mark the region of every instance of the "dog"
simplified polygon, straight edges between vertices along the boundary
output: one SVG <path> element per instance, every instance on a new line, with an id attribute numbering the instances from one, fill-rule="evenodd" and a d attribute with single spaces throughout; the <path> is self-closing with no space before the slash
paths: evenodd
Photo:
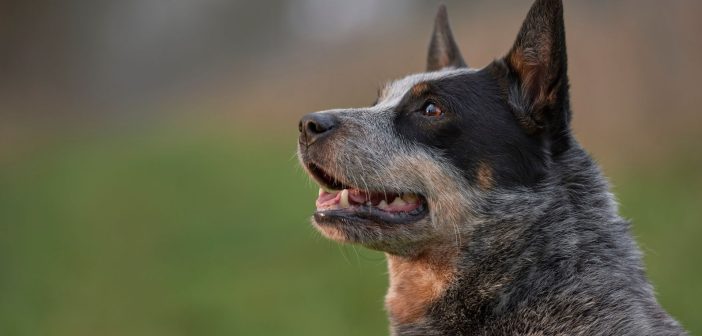
<path id="1" fill-rule="evenodd" d="M 467 66 L 452 35 L 444 5 L 439 8 L 430 42 L 426 71 L 385 84 L 373 107 L 337 109 L 307 114 L 299 123 L 298 155 L 303 168 L 321 186 L 312 223 L 323 235 L 338 242 L 357 244 L 386 253 L 390 280 L 385 302 L 392 335 L 687 335 L 683 328 L 660 307 L 644 271 L 641 254 L 630 233 L 630 224 L 618 215 L 618 207 L 598 166 L 574 138 L 570 128 L 571 114 L 562 0 L 537 0 L 529 11 L 515 42 L 507 55 L 478 70 Z"/>

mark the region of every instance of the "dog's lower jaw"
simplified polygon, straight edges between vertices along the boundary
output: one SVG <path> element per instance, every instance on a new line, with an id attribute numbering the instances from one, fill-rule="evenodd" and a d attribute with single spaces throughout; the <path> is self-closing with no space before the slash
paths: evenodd
<path id="1" fill-rule="evenodd" d="M 385 298 L 385 306 L 391 322 L 391 332 L 394 336 L 400 326 L 420 323 L 424 321 L 429 308 L 434 301 L 441 297 L 457 276 L 458 264 L 459 246 L 446 246 L 444 247 L 436 247 L 411 257 L 386 254 L 388 263 L 390 285 Z"/>

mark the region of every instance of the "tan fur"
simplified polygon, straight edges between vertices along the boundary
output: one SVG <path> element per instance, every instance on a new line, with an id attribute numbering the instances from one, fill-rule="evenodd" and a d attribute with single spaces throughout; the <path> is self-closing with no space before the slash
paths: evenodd
<path id="1" fill-rule="evenodd" d="M 445 248 L 426 252 L 416 257 L 408 258 L 387 254 L 390 277 L 390 286 L 385 301 L 386 308 L 394 324 L 405 324 L 418 322 L 423 318 L 432 302 L 441 296 L 450 283 L 455 279 L 456 273 L 457 248 Z"/>
<path id="2" fill-rule="evenodd" d="M 414 85 L 411 89 L 411 91 L 412 95 L 416 96 L 420 96 L 427 92 L 429 89 L 429 85 L 425 82 L 421 82 L 419 83 Z"/>
<path id="3" fill-rule="evenodd" d="M 514 71 L 521 75 L 526 73 L 524 53 L 523 54 L 522 49 L 514 49 L 510 54 L 508 60 L 510 64 Z"/>
<path id="4" fill-rule="evenodd" d="M 543 77 L 545 70 L 541 65 L 550 58 L 548 50 L 538 50 L 518 47 L 514 49 L 508 57 L 508 61 L 513 69 L 518 73 L 521 81 L 522 94 L 528 96 L 532 97 L 529 102 L 531 111 L 540 111 L 545 106 L 554 103 L 557 92 L 548 92 L 549 88 L 543 85 L 549 81 Z M 539 132 L 540 128 L 538 123 L 542 117 L 540 113 L 535 113 L 530 117 L 522 116 L 518 116 L 519 121 L 528 133 L 533 134 Z"/>
<path id="5" fill-rule="evenodd" d="M 486 190 L 490 189 L 494 186 L 493 171 L 490 165 L 485 162 L 481 162 L 478 167 L 476 176 L 476 180 L 478 185 L 481 189 Z"/>

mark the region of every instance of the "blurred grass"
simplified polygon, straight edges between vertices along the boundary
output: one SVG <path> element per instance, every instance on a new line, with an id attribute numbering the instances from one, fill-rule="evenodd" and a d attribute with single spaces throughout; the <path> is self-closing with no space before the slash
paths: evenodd
<path id="1" fill-rule="evenodd" d="M 702 269 L 699 264 L 702 259 L 702 183 L 702 162 L 697 149 L 691 147 L 670 156 L 675 159 L 665 159 L 652 166 L 640 167 L 631 167 L 615 172 L 613 178 L 614 190 L 618 197 L 622 214 L 633 222 L 633 233 L 644 255 L 648 273 L 658 295 L 659 302 L 693 335 L 702 334 L 702 321 L 699 314 L 702 303 Z"/>
<path id="2" fill-rule="evenodd" d="M 358 248 L 341 247 L 320 237 L 308 224 L 316 193 L 294 159 L 295 135 L 283 133 L 272 137 L 217 127 L 205 129 L 174 127 L 126 134 L 66 138 L 18 155 L 0 165 L 0 335 L 387 335 L 387 327 L 382 302 L 387 280 L 383 255 Z M 616 171 L 613 175 L 624 214 L 635 221 L 634 231 L 646 254 L 650 274 L 664 306 L 692 332 L 702 333 L 702 322 L 696 316 L 702 300 L 700 257 L 702 183 L 694 164 L 683 161 L 662 162 L 656 167 Z"/>

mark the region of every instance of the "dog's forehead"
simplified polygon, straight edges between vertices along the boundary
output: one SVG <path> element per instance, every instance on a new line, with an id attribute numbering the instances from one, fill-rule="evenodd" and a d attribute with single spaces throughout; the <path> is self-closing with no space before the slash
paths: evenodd
<path id="1" fill-rule="evenodd" d="M 476 69 L 462 68 L 460 69 L 444 69 L 439 71 L 419 73 L 409 75 L 403 78 L 386 83 L 380 93 L 378 100 L 378 105 L 396 105 L 407 92 L 412 89 L 412 87 L 422 82 L 438 80 L 473 73 L 479 70 Z"/>

